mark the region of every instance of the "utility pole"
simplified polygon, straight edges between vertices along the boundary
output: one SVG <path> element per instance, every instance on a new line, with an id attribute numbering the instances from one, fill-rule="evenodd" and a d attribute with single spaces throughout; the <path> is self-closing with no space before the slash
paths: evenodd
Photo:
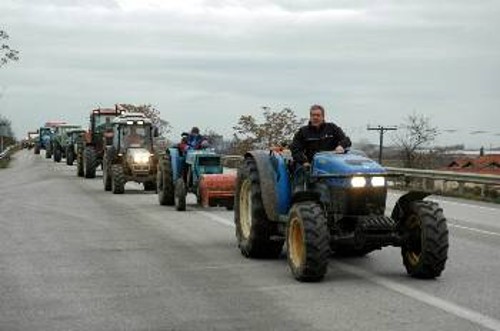
<path id="1" fill-rule="evenodd" d="M 383 146 L 383 137 L 385 132 L 388 131 L 393 131 L 397 130 L 397 127 L 395 126 L 390 126 L 386 127 L 378 125 L 377 127 L 372 127 L 368 126 L 367 129 L 367 130 L 372 131 L 379 131 L 380 138 L 379 155 L 379 163 L 382 164 Z"/>

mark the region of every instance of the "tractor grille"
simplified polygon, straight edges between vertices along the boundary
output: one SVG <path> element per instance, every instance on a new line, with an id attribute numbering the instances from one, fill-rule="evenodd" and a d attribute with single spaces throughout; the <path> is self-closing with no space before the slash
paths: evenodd
<path id="1" fill-rule="evenodd" d="M 376 188 L 350 189 L 334 187 L 330 189 L 330 204 L 328 207 L 328 212 L 333 214 L 354 215 L 384 215 L 385 208 L 386 192 L 386 188 Z"/>
<path id="2" fill-rule="evenodd" d="M 135 172 L 139 172 L 144 173 L 142 172 L 148 173 L 150 169 L 150 165 L 148 164 L 144 165 L 134 164 L 132 166 L 132 171 Z"/>

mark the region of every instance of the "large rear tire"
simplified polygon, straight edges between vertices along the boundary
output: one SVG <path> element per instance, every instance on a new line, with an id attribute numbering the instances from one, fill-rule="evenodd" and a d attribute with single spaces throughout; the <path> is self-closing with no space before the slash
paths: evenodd
<path id="1" fill-rule="evenodd" d="M 74 157 L 73 146 L 68 146 L 66 149 L 66 164 L 70 166 L 72 166 L 74 162 Z"/>
<path id="2" fill-rule="evenodd" d="M 105 157 L 103 160 L 103 182 L 104 190 L 107 191 L 111 191 L 112 189 L 112 178 L 110 173 L 111 169 L 111 168 L 108 161 L 107 162 Z"/>
<path id="3" fill-rule="evenodd" d="M 175 189 L 175 202 L 176 210 L 179 211 L 185 211 L 186 209 L 186 199 L 187 193 L 185 184 L 183 179 L 179 178 L 176 182 Z"/>
<path id="4" fill-rule="evenodd" d="M 270 238 L 276 234 L 273 230 L 273 226 L 267 217 L 262 200 L 262 194 L 260 184 L 260 179 L 255 160 L 251 159 L 246 159 L 238 172 L 236 187 L 236 192 L 234 210 L 234 217 L 236 229 L 236 236 L 241 253 L 246 257 L 257 258 L 278 258 L 282 252 L 284 240 L 278 237 Z"/>
<path id="5" fill-rule="evenodd" d="M 54 161 L 55 162 L 59 163 L 60 162 L 62 158 L 62 154 L 61 150 L 59 146 L 55 146 L 53 157 Z"/>
<path id="6" fill-rule="evenodd" d="M 439 277 L 444 270 L 448 254 L 449 243 L 448 236 L 447 222 L 439 205 L 433 202 L 427 201 L 415 201 L 410 203 L 401 224 L 401 228 L 408 241 L 402 245 L 402 253 L 403 263 L 409 275 L 417 278 L 430 279 Z"/>
<path id="7" fill-rule="evenodd" d="M 77 176 L 80 177 L 84 177 L 84 167 L 83 154 L 83 150 L 81 149 L 79 149 L 76 157 L 77 165 Z"/>
<path id="8" fill-rule="evenodd" d="M 84 164 L 85 178 L 95 178 L 96 176 L 96 165 L 97 167 L 96 153 L 94 148 L 89 146 L 90 147 L 85 147 L 84 156 Z"/>
<path id="9" fill-rule="evenodd" d="M 171 206 L 175 205 L 175 189 L 173 181 L 173 177 L 171 163 L 169 154 L 165 158 L 160 160 L 158 164 L 157 179 L 158 200 L 161 205 L 167 205 Z"/>
<path id="10" fill-rule="evenodd" d="M 327 271 L 328 261 L 330 254 L 330 249 L 329 244 L 330 236 L 327 224 L 327 220 L 320 205 L 314 202 L 303 202 L 293 206 L 291 212 L 287 232 L 287 251 L 288 263 L 295 278 L 300 281 L 307 282 L 314 282 L 319 281 L 323 278 Z"/>
<path id="11" fill-rule="evenodd" d="M 112 176 L 112 193 L 117 194 L 123 194 L 125 190 L 125 184 L 126 182 L 122 165 L 120 164 L 116 164 L 111 166 Z"/>

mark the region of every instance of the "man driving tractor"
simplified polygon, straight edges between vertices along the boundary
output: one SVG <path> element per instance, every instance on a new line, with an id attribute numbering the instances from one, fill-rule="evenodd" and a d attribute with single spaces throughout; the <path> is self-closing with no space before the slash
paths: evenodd
<path id="1" fill-rule="evenodd" d="M 309 167 L 314 155 L 318 152 L 325 151 L 334 151 L 337 153 L 344 153 L 345 149 L 351 146 L 351 141 L 349 137 L 345 135 L 342 129 L 333 123 L 325 121 L 325 109 L 320 105 L 314 105 L 310 107 L 310 119 L 308 125 L 301 127 L 294 137 L 290 147 L 293 159 L 296 163 L 301 165 L 306 168 Z"/>
<path id="2" fill-rule="evenodd" d="M 182 152 L 186 152 L 188 149 L 192 149 L 197 150 L 202 149 L 208 147 L 208 140 L 200 134 L 200 131 L 198 127 L 193 127 L 191 130 L 190 134 L 184 133 L 182 135 L 181 141 L 179 144 L 179 148 Z"/>

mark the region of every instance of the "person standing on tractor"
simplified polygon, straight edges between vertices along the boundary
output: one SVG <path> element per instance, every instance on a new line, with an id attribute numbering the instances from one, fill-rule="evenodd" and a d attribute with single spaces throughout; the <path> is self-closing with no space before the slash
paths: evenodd
<path id="1" fill-rule="evenodd" d="M 308 125 L 301 127 L 294 137 L 290 147 L 293 159 L 297 164 L 301 165 L 305 168 L 309 168 L 315 153 L 323 151 L 334 151 L 337 153 L 344 153 L 345 149 L 351 146 L 351 141 L 341 128 L 333 123 L 325 121 L 325 109 L 320 105 L 314 105 L 310 107 L 310 119 Z"/>

